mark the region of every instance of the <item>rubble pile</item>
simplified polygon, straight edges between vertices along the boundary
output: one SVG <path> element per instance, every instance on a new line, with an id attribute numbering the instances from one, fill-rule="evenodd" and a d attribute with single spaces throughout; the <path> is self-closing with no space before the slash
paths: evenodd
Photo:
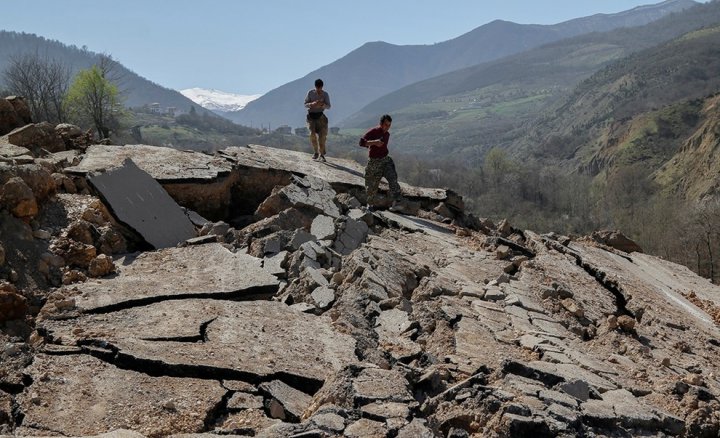
<path id="1" fill-rule="evenodd" d="M 466 214 L 461 197 L 448 190 L 402 186 L 407 199 L 403 212 L 365 210 L 362 167 L 352 161 L 330 158 L 327 164 L 312 162 L 307 154 L 253 145 L 231 148 L 212 155 L 139 145 L 119 147 L 92 145 L 68 162 L 55 152 L 4 166 L 0 267 L 0 341 L 0 432 L 22 436 L 138 436 L 375 437 L 647 436 L 716 437 L 720 432 L 719 329 L 715 318 L 720 289 L 682 267 L 645 254 L 623 235 L 607 233 L 577 240 L 554 234 L 541 235 Z M 117 202 L 99 197 L 95 177 L 125 165 L 127 159 L 155 179 L 182 208 L 198 234 L 173 246 L 153 248 L 148 237 L 157 227 L 141 223 L 132 226 L 116 219 Z M 140 190 L 128 185 L 128 198 Z"/>

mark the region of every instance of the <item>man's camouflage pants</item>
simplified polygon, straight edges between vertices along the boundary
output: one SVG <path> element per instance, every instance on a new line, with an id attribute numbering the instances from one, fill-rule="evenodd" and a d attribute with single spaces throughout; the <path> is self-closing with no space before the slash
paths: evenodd
<path id="1" fill-rule="evenodd" d="M 398 200 L 401 196 L 401 188 L 398 182 L 396 169 L 393 160 L 389 155 L 382 158 L 370 158 L 365 170 L 365 181 L 367 196 L 367 205 L 373 205 L 376 197 L 381 179 L 385 177 L 389 185 L 391 198 Z"/>

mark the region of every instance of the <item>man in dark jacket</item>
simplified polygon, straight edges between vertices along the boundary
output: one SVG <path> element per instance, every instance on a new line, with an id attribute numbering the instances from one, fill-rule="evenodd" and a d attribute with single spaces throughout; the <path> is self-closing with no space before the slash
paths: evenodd
<path id="1" fill-rule="evenodd" d="M 388 146 L 390 134 L 389 130 L 391 126 L 392 119 L 390 115 L 385 114 L 381 117 L 379 125 L 369 130 L 363 135 L 359 141 L 359 146 L 368 148 L 369 152 L 369 158 L 365 173 L 365 181 L 367 196 L 367 204 L 369 208 L 373 208 L 381 178 L 385 177 L 388 182 L 390 189 L 390 194 L 394 201 L 393 206 L 390 210 L 396 210 L 400 199 L 402 195 L 401 188 L 398 182 L 397 173 L 393 160 L 389 155 Z"/>

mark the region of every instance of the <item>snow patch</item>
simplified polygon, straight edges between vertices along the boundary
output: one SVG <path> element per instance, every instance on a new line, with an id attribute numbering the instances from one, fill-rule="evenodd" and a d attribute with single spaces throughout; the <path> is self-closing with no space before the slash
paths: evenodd
<path id="1" fill-rule="evenodd" d="M 207 110 L 225 112 L 238 111 L 242 109 L 250 102 L 262 96 L 261 94 L 249 95 L 243 95 L 225 92 L 213 89 L 192 88 L 180 90 L 180 93 Z"/>

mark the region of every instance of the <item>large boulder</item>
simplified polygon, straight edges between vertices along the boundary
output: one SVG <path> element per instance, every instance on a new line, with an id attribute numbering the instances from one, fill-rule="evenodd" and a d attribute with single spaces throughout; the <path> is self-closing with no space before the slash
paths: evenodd
<path id="1" fill-rule="evenodd" d="M 65 143 L 61 137 L 56 133 L 54 125 L 47 122 L 33 124 L 29 124 L 14 130 L 8 134 L 8 141 L 12 144 L 34 150 L 43 149 L 52 153 L 63 151 L 65 150 Z"/>
<path id="2" fill-rule="evenodd" d="M 27 124 L 32 123 L 32 115 L 29 107 L 26 102 L 22 97 L 16 96 L 9 96 L 5 99 L 12 104 L 15 110 L 17 116 L 22 124 Z"/>
<path id="3" fill-rule="evenodd" d="M 14 286 L 7 283 L 0 283 L 0 323 L 16 319 L 23 319 L 28 310 L 27 301 L 23 296 L 18 294 Z"/>
<path id="4" fill-rule="evenodd" d="M 16 111 L 12 103 L 6 99 L 0 98 L 0 135 L 4 135 L 23 124 L 18 116 Z"/>
<path id="5" fill-rule="evenodd" d="M 638 252 L 642 253 L 643 251 L 641 247 L 637 243 L 630 239 L 619 231 L 615 230 L 600 230 L 592 233 L 591 238 L 597 242 L 627 253 Z"/>
<path id="6" fill-rule="evenodd" d="M 20 177 L 13 177 L 5 183 L 0 191 L 0 205 L 8 209 L 14 216 L 23 218 L 26 217 L 32 217 L 36 215 L 38 211 L 38 205 L 32 190 Z"/>

